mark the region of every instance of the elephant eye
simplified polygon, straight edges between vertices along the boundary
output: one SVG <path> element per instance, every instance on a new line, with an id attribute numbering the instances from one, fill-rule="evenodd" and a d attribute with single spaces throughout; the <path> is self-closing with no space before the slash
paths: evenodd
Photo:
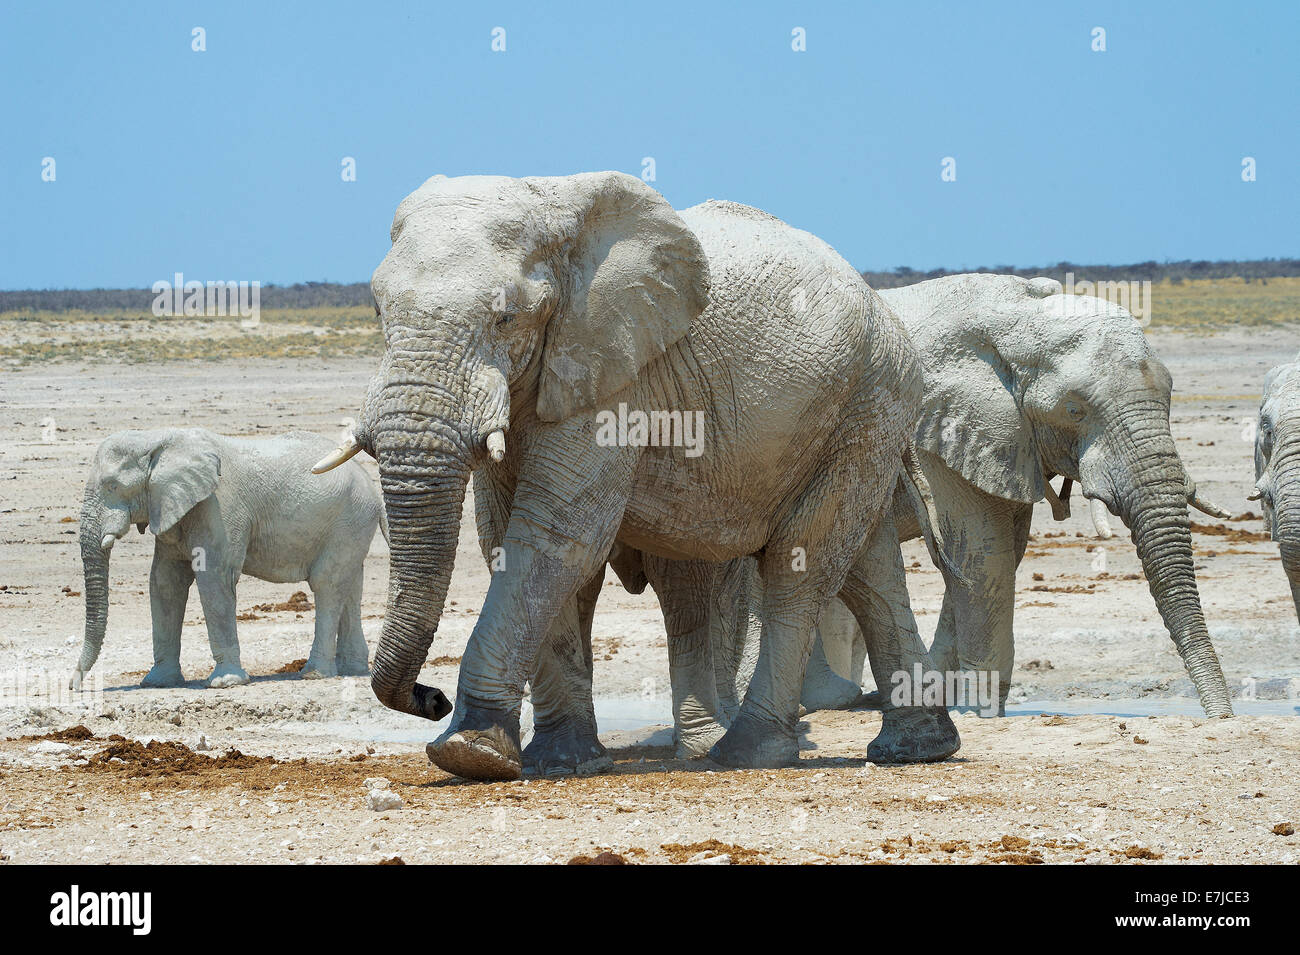
<path id="1" fill-rule="evenodd" d="M 1073 402 L 1066 405 L 1066 410 L 1071 419 L 1075 421 L 1082 421 L 1086 416 L 1086 411 L 1084 407 Z"/>
<path id="2" fill-rule="evenodd" d="M 516 316 L 516 314 L 512 312 L 505 312 L 496 322 L 496 327 L 501 328 L 511 323 Z"/>

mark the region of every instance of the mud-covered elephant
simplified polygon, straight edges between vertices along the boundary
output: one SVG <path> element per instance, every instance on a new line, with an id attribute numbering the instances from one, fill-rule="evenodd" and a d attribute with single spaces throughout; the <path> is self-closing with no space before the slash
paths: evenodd
<path id="1" fill-rule="evenodd" d="M 747 699 L 711 754 L 727 766 L 781 765 L 795 757 L 799 687 L 814 620 L 828 597 L 843 587 L 855 557 L 887 508 L 919 410 L 921 379 L 917 355 L 894 317 L 851 267 L 822 241 L 747 206 L 711 201 L 679 213 L 639 179 L 617 172 L 551 178 L 435 177 L 401 202 L 392 225 L 392 248 L 371 279 L 387 349 L 361 409 L 355 436 L 319 466 L 323 470 L 364 448 L 378 459 L 391 536 L 390 596 L 371 681 L 378 698 L 393 709 L 428 718 L 441 716 L 446 697 L 416 681 L 440 620 L 455 555 L 462 500 L 472 470 L 480 538 L 494 570 L 486 599 L 462 659 L 452 724 L 426 751 L 448 772 L 477 780 L 520 776 L 520 697 L 551 627 L 577 618 L 577 596 L 601 570 L 615 541 L 670 561 L 719 561 L 755 554 L 764 580 L 764 637 Z M 537 721 L 547 723 L 545 695 L 533 695 Z"/>
<path id="2" fill-rule="evenodd" d="M 197 585 L 215 666 L 207 681 L 213 688 L 247 683 L 236 634 L 236 586 L 241 573 L 278 583 L 307 581 L 315 597 L 315 636 L 303 677 L 367 674 L 368 652 L 361 626 L 362 565 L 381 516 L 381 501 L 368 476 L 355 462 L 325 479 L 312 476 L 310 466 L 336 442 L 300 430 L 270 438 L 226 437 L 198 428 L 118 432 L 105 439 L 96 450 L 81 509 L 80 542 L 85 581 L 86 620 L 83 648 L 72 680 L 75 685 L 97 660 L 107 626 L 109 557 L 112 547 L 134 525 L 155 535 L 150 590 L 154 663 L 141 685 L 159 687 L 183 683 L 180 661 L 181 632 L 190 587 Z"/>
<path id="3" fill-rule="evenodd" d="M 1274 367 L 1266 377 L 1256 430 L 1255 457 L 1256 487 L 1251 499 L 1261 501 L 1266 527 L 1279 546 L 1282 565 L 1290 586 L 1297 612 L 1300 617 L 1300 363 L 1294 362 Z"/>

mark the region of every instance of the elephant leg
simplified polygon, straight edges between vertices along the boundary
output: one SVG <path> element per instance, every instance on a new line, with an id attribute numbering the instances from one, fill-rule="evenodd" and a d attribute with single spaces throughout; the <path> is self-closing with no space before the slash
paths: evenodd
<path id="1" fill-rule="evenodd" d="M 715 562 L 693 560 L 673 561 L 645 554 L 643 558 L 647 577 L 659 597 L 666 628 L 677 758 L 703 757 L 725 732 L 726 728 L 722 720 L 713 655 L 711 599 L 719 567 Z"/>
<path id="2" fill-rule="evenodd" d="M 432 762 L 449 773 L 474 780 L 516 779 L 523 773 L 518 721 L 523 686 L 534 675 L 538 651 L 556 618 L 573 596 L 604 565 L 625 510 L 637 449 L 600 447 L 601 460 L 574 462 L 563 483 L 548 471 L 550 465 L 538 463 L 535 472 L 520 474 L 508 528 L 502 544 L 502 568 L 494 573 L 483 608 L 461 660 L 452 725 L 425 749 Z M 566 458 L 567 447 L 533 449 L 537 462 Z"/>
<path id="3" fill-rule="evenodd" d="M 249 677 L 242 667 L 236 629 L 236 595 L 235 584 L 239 575 L 238 568 L 210 567 L 196 574 L 197 586 L 208 632 L 210 645 L 214 661 L 214 668 L 207 681 L 209 687 L 220 688 L 249 683 Z"/>
<path id="4" fill-rule="evenodd" d="M 823 611 L 819 624 L 815 631 L 812 649 L 805 673 L 800 702 L 807 711 L 847 708 L 856 704 L 862 698 L 862 690 L 858 683 L 840 675 L 832 665 L 828 657 L 828 647 L 841 663 L 842 669 L 847 670 L 851 667 L 852 645 L 858 634 L 858 627 L 851 614 L 839 600 L 832 600 Z"/>
<path id="5" fill-rule="evenodd" d="M 952 755 L 961 746 L 957 730 L 943 705 L 942 693 L 929 705 L 898 690 L 914 686 L 929 657 L 920 637 L 910 605 L 901 550 L 891 514 L 886 514 L 849 574 L 839 596 L 857 618 L 866 646 L 867 657 L 882 701 L 882 725 L 879 735 L 868 747 L 867 756 L 873 762 L 886 763 L 939 761 Z"/>
<path id="6" fill-rule="evenodd" d="M 161 558 L 155 549 L 150 575 L 150 595 L 153 653 L 154 660 L 152 668 L 141 681 L 141 687 L 170 687 L 182 685 L 184 680 L 180 664 L 181 635 L 189 589 L 194 580 L 194 573 L 188 561 Z"/>
<path id="7" fill-rule="evenodd" d="M 597 572 L 567 604 L 557 617 L 539 651 L 536 669 L 530 682 L 535 732 L 522 754 L 524 775 L 553 776 L 602 772 L 612 766 L 612 760 L 599 740 L 593 700 L 593 662 L 591 637 L 594 613 L 606 571 L 603 564 Z"/>
<path id="8" fill-rule="evenodd" d="M 336 656 L 338 647 L 337 640 L 343 608 L 341 596 L 334 581 L 308 581 L 315 599 L 314 637 L 307 661 L 300 674 L 301 679 L 319 679 L 337 676 Z"/>
<path id="9" fill-rule="evenodd" d="M 752 557 L 731 560 L 719 566 L 710 605 L 710 637 L 715 670 L 715 683 L 720 709 L 719 721 L 728 727 L 736 716 L 750 681 L 757 658 L 761 625 L 757 563 Z"/>
<path id="10" fill-rule="evenodd" d="M 972 679 L 977 687 L 991 689 L 996 680 L 996 699 L 971 699 L 969 692 L 947 698 L 948 705 L 989 716 L 1003 713 L 1013 673 L 1014 659 L 1013 625 L 1016 569 L 1025 547 L 1032 510 L 1031 506 L 994 497 L 972 486 L 942 466 L 929 472 L 949 555 L 961 572 L 963 580 L 948 579 L 939 625 L 930 652 L 930 669 L 953 676 L 956 685 L 968 686 Z"/>
<path id="11" fill-rule="evenodd" d="M 827 463 L 801 495 L 794 508 L 780 522 L 758 558 L 762 590 L 762 634 L 754 674 L 735 720 L 709 754 L 719 764 L 735 767 L 777 767 L 798 759 L 797 725 L 800 692 L 812 641 L 812 632 L 825 605 L 838 593 L 863 543 L 880 520 L 897 479 L 900 458 L 864 454 L 851 443 L 844 444 L 841 453 Z M 863 434 L 878 431 L 871 412 L 856 417 Z"/>
<path id="12" fill-rule="evenodd" d="M 369 651 L 365 639 L 361 615 L 362 582 L 359 573 L 354 584 L 347 589 L 339 619 L 335 660 L 336 672 L 341 676 L 364 676 L 369 674 Z"/>

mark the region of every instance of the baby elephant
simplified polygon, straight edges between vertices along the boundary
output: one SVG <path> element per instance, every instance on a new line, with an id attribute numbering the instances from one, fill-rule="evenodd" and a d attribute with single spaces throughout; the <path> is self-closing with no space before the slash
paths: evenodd
<path id="1" fill-rule="evenodd" d="M 242 572 L 275 583 L 307 581 L 316 599 L 315 637 L 303 677 L 367 674 L 368 656 L 360 615 L 364 560 L 382 513 L 381 500 L 364 470 L 354 461 L 323 476 L 312 476 L 311 466 L 337 442 L 300 430 L 269 438 L 222 437 L 200 428 L 118 432 L 105 440 L 96 452 L 81 511 L 80 540 L 85 579 L 86 617 L 84 644 L 73 682 L 76 686 L 97 660 L 107 622 L 109 551 L 133 524 L 156 535 L 150 585 L 154 664 L 140 685 L 152 687 L 175 686 L 184 682 L 179 661 L 182 625 L 190 586 L 196 582 L 215 663 L 207 685 L 222 688 L 250 681 L 241 665 L 236 630 L 236 586 Z"/>

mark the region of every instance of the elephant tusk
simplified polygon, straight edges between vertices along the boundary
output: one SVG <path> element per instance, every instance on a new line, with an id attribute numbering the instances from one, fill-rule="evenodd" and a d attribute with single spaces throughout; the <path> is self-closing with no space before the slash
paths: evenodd
<path id="1" fill-rule="evenodd" d="M 1192 506 L 1209 515 L 1224 519 L 1229 519 L 1233 516 L 1231 512 L 1219 505 L 1202 497 L 1198 491 L 1193 490 L 1189 497 L 1189 502 Z"/>
<path id="2" fill-rule="evenodd" d="M 1089 503 L 1089 511 L 1098 539 L 1110 539 L 1114 536 L 1110 524 L 1106 505 L 1098 499 L 1091 499 Z"/>
<path id="3" fill-rule="evenodd" d="M 101 549 L 104 551 L 109 551 L 115 545 L 116 538 L 111 532 L 103 536 L 100 542 Z"/>
<path id="4" fill-rule="evenodd" d="M 313 474 L 321 474 L 329 471 L 346 462 L 361 450 L 361 445 L 353 434 L 349 433 L 342 444 L 334 451 L 316 463 L 311 470 Z"/>
<path id="5" fill-rule="evenodd" d="M 500 429 L 496 429 L 489 434 L 486 439 L 486 447 L 493 461 L 500 462 L 503 460 L 505 453 L 505 439 L 504 432 Z"/>
<path id="6" fill-rule="evenodd" d="M 1072 479 L 1064 478 L 1060 495 L 1059 496 L 1050 483 L 1050 479 L 1044 479 L 1044 490 L 1045 496 L 1052 510 L 1054 520 L 1059 521 L 1067 519 L 1070 515 L 1069 497 L 1072 485 Z"/>

